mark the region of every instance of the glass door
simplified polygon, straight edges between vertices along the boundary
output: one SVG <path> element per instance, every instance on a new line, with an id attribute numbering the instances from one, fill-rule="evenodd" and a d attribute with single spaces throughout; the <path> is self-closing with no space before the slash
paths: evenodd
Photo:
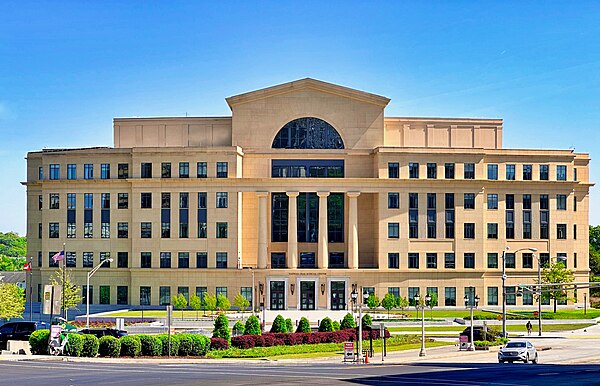
<path id="1" fill-rule="evenodd" d="M 345 281 L 331 281 L 330 299 L 331 309 L 334 310 L 345 310 L 346 308 Z"/>
<path id="2" fill-rule="evenodd" d="M 301 310 L 315 310 L 315 281 L 301 281 L 300 285 L 301 289 L 300 296 L 301 294 Z"/>
<path id="3" fill-rule="evenodd" d="M 270 310 L 285 310 L 285 281 L 270 281 Z"/>

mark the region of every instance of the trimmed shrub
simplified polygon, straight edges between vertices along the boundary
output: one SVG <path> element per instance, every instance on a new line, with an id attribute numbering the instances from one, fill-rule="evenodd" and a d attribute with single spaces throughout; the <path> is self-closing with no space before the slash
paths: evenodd
<path id="1" fill-rule="evenodd" d="M 225 339 L 221 338 L 211 338 L 210 341 L 210 349 L 213 350 L 227 350 L 229 347 L 228 343 Z M 233 340 L 235 338 L 232 338 L 232 342 Z"/>
<path id="2" fill-rule="evenodd" d="M 31 349 L 32 354 L 37 355 L 48 355 L 48 346 L 50 334 L 50 330 L 36 330 L 30 335 L 29 342 Z"/>
<path id="3" fill-rule="evenodd" d="M 119 357 L 121 348 L 121 341 L 113 336 L 104 336 L 99 339 L 99 355 L 103 357 Z"/>
<path id="4" fill-rule="evenodd" d="M 369 314 L 365 314 L 362 318 L 362 323 L 363 327 L 366 326 L 372 326 L 373 321 L 371 316 Z"/>
<path id="5" fill-rule="evenodd" d="M 287 333 L 293 333 L 293 324 L 291 318 L 289 318 L 285 320 L 286 327 Z"/>
<path id="6" fill-rule="evenodd" d="M 333 331 L 339 331 L 340 329 L 340 323 L 337 321 L 333 321 L 332 323 Z"/>
<path id="7" fill-rule="evenodd" d="M 67 333 L 68 341 L 66 345 L 66 353 L 68 356 L 79 357 L 81 356 L 83 349 L 83 338 L 81 334 L 75 333 Z"/>
<path id="8" fill-rule="evenodd" d="M 141 355 L 146 356 L 160 356 L 162 353 L 162 341 L 155 336 L 147 335 L 138 335 L 141 345 Z"/>
<path id="9" fill-rule="evenodd" d="M 330 332 L 334 330 L 333 327 L 331 319 L 329 317 L 325 317 L 321 322 L 319 326 L 319 332 Z"/>
<path id="10" fill-rule="evenodd" d="M 191 334 L 178 334 L 179 342 L 179 346 L 178 355 L 181 356 L 190 356 L 192 355 L 193 347 L 193 341 L 190 335 Z"/>
<path id="11" fill-rule="evenodd" d="M 238 320 L 234 325 L 233 330 L 234 334 L 239 335 L 243 335 L 244 333 L 245 328 L 244 324 L 240 321 Z"/>
<path id="12" fill-rule="evenodd" d="M 98 355 L 99 343 L 99 339 L 95 336 L 91 334 L 81 334 L 83 347 L 82 348 L 81 356 L 86 357 L 95 357 Z"/>
<path id="13" fill-rule="evenodd" d="M 191 355 L 196 356 L 205 356 L 209 349 L 211 340 L 207 337 L 202 335 L 194 334 L 189 334 L 192 341 L 192 348 Z M 220 338 L 214 338 L 217 339 L 222 339 Z"/>
<path id="14" fill-rule="evenodd" d="M 140 355 L 141 351 L 141 343 L 140 338 L 134 335 L 127 335 L 129 336 L 124 336 L 119 339 L 121 343 L 120 354 L 122 356 L 136 357 Z"/>
<path id="15" fill-rule="evenodd" d="M 273 322 L 270 332 L 273 333 L 284 333 L 288 330 L 286 326 L 285 321 L 282 315 L 277 315 Z"/>
<path id="16" fill-rule="evenodd" d="M 232 347 L 235 347 L 241 349 L 249 349 L 255 347 L 255 337 L 261 335 L 241 335 L 243 336 L 232 337 L 231 342 Z"/>
<path id="17" fill-rule="evenodd" d="M 168 356 L 169 354 L 169 339 L 168 334 L 161 334 L 156 337 L 161 341 L 162 345 L 162 355 L 164 356 Z M 170 355 L 173 356 L 177 356 L 177 355 L 179 351 L 179 339 L 178 335 L 171 335 L 171 346 Z"/>
<path id="18" fill-rule="evenodd" d="M 307 333 L 311 332 L 311 329 L 310 324 L 307 318 L 303 317 L 302 317 L 299 322 L 296 332 L 303 332 Z"/>
<path id="19" fill-rule="evenodd" d="M 344 317 L 340 324 L 340 330 L 342 330 L 356 327 L 356 323 L 354 318 L 352 314 L 351 313 L 347 313 Z"/>
<path id="20" fill-rule="evenodd" d="M 229 341 L 231 336 L 230 334 L 229 323 L 228 319 L 224 314 L 220 314 L 216 319 L 214 324 L 213 335 L 212 337 L 219 337 L 225 339 Z"/>
<path id="21" fill-rule="evenodd" d="M 255 316 L 251 315 L 246 322 L 244 331 L 246 335 L 261 335 L 261 331 L 259 319 Z"/>

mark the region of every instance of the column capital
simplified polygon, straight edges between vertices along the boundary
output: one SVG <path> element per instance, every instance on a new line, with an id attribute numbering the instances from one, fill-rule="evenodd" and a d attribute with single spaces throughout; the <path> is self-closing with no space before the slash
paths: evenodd
<path id="1" fill-rule="evenodd" d="M 286 195 L 289 197 L 297 197 L 299 196 L 299 192 L 286 192 Z"/>
<path id="2" fill-rule="evenodd" d="M 317 192 L 318 197 L 323 198 L 328 197 L 330 194 L 330 192 Z"/>
<path id="3" fill-rule="evenodd" d="M 359 196 L 361 193 L 362 192 L 352 191 L 348 191 L 350 192 L 346 192 L 347 196 L 351 198 L 355 198 Z"/>
<path id="4" fill-rule="evenodd" d="M 255 194 L 259 197 L 268 197 L 269 193 L 270 192 L 260 191 Z"/>

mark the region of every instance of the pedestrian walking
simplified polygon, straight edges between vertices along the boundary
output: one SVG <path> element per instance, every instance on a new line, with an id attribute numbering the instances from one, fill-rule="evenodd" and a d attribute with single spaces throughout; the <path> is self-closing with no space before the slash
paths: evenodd
<path id="1" fill-rule="evenodd" d="M 530 336 L 532 331 L 532 325 L 530 321 L 528 321 L 526 325 L 527 332 L 528 336 Z"/>

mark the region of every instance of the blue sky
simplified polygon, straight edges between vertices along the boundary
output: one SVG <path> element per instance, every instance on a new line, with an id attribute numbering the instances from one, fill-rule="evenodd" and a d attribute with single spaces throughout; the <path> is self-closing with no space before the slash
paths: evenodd
<path id="1" fill-rule="evenodd" d="M 586 2 L 396 1 L 384 2 L 322 1 L 158 2 L 49 2 L 3 1 L 0 6 L 0 171 L 4 181 L 0 194 L 0 230 L 25 233 L 26 215 L 25 172 L 27 151 L 51 147 L 112 146 L 112 117 L 122 116 L 230 115 L 224 97 L 304 77 L 311 77 L 390 97 L 387 116 L 479 117 L 504 119 L 504 146 L 512 148 L 574 148 L 580 152 L 589 152 L 594 159 L 598 147 L 600 114 L 600 2 Z M 600 224 L 598 194 L 592 188 L 590 223 Z M 592 164 L 592 181 L 599 181 L 600 174 Z"/>

